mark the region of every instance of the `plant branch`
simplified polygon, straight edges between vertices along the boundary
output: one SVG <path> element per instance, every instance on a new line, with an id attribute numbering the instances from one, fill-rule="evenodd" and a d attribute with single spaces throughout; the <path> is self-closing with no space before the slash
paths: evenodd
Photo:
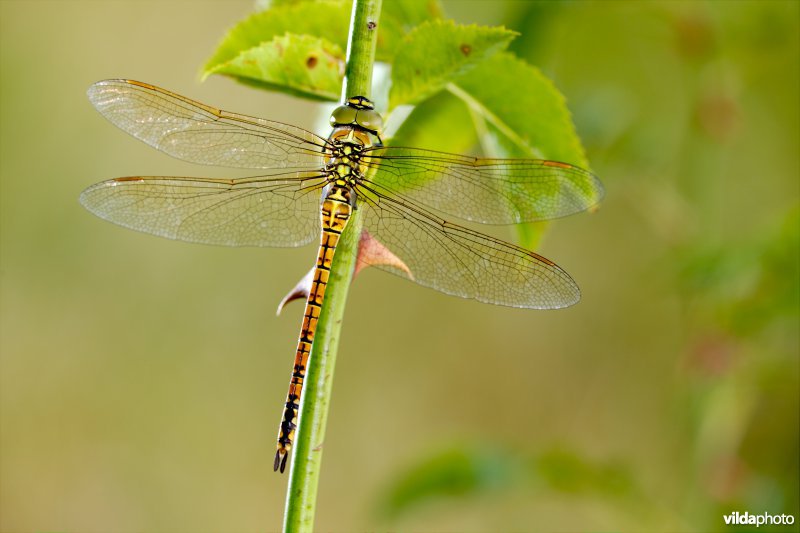
<path id="1" fill-rule="evenodd" d="M 378 31 L 378 24 L 382 0 L 354 0 L 347 51 L 345 76 L 342 91 L 342 100 L 344 101 L 353 96 L 364 96 L 369 98 L 372 84 L 372 75 Z"/>
<path id="2" fill-rule="evenodd" d="M 285 532 L 309 532 L 313 529 L 326 423 L 331 399 L 334 369 L 347 295 L 355 268 L 362 223 L 358 210 L 354 210 L 336 249 L 309 359 L 298 420 L 283 527 Z M 346 71 L 342 95 L 343 101 L 352 96 L 369 97 L 381 0 L 354 0 L 348 44 Z"/>

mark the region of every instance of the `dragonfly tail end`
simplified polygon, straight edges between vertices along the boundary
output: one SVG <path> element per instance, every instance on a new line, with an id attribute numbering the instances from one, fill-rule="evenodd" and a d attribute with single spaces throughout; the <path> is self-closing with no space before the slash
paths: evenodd
<path id="1" fill-rule="evenodd" d="M 277 472 L 284 473 L 288 457 L 288 450 L 280 448 L 276 451 L 274 463 L 274 471 Z"/>

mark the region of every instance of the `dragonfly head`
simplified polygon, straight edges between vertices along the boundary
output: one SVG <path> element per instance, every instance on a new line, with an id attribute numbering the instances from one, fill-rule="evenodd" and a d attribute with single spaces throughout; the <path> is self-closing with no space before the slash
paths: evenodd
<path id="1" fill-rule="evenodd" d="M 375 111 L 373 103 L 365 97 L 361 96 L 356 96 L 348 99 L 345 103 L 334 110 L 330 118 L 330 123 L 332 127 L 346 126 L 357 126 L 374 135 L 380 136 L 383 126 L 383 120 L 379 113 Z"/>

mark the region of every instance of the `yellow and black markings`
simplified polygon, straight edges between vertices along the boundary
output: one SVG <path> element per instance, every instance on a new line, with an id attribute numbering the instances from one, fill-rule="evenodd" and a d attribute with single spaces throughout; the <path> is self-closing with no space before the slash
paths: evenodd
<path id="1" fill-rule="evenodd" d="M 325 155 L 328 184 L 320 210 L 321 216 L 321 237 L 314 274 L 305 309 L 291 379 L 277 441 L 274 469 L 283 473 L 293 444 L 306 370 L 337 244 L 352 214 L 355 202 L 354 186 L 363 176 L 364 169 L 360 159 L 362 151 L 372 145 L 370 134 L 375 132 L 362 126 L 356 120 L 360 114 L 350 112 L 356 109 L 359 113 L 372 110 L 372 103 L 362 97 L 348 99 L 348 104 L 337 109 L 331 119 L 335 129 L 328 140 L 334 148 Z M 349 121 L 343 125 L 339 120 Z"/>

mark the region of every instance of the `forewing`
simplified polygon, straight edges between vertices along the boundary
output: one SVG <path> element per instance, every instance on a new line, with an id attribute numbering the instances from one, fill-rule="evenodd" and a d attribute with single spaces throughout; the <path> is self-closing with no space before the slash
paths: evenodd
<path id="1" fill-rule="evenodd" d="M 532 252 L 467 228 L 455 225 L 439 218 L 430 212 L 398 196 L 390 197 L 381 196 L 377 190 L 359 186 L 360 209 L 364 210 L 365 228 L 394 254 L 408 269 L 410 274 L 397 266 L 397 261 L 374 265 L 385 270 L 448 294 L 494 304 L 525 308 L 545 309 L 562 308 L 576 303 L 580 297 L 579 289 L 570 276 L 554 263 Z"/>
<path id="2" fill-rule="evenodd" d="M 322 149 L 327 144 L 325 140 L 303 129 L 278 122 L 226 112 L 145 83 L 129 80 L 104 80 L 90 86 L 88 96 L 93 105 L 113 124 L 148 144 L 174 157 L 196 163 L 241 168 L 315 169 L 323 166 Z"/>
<path id="3" fill-rule="evenodd" d="M 81 203 L 97 216 L 129 228 L 173 239 L 201 243 L 234 246 L 300 246 L 313 240 L 319 233 L 319 208 L 321 179 L 294 175 L 275 177 L 259 177 L 231 180 L 204 178 L 163 177 L 141 177 L 119 178 L 98 183 L 86 189 L 80 197 Z"/>
<path id="4" fill-rule="evenodd" d="M 367 163 L 375 170 L 372 180 L 374 189 L 387 196 L 401 194 L 417 203 L 464 220 L 490 224 L 509 224 L 552 219 L 583 211 L 598 203 L 603 195 L 603 188 L 597 177 L 587 171 L 569 164 L 551 161 L 527 159 L 486 159 L 419 149 L 388 146 L 369 150 Z"/>

